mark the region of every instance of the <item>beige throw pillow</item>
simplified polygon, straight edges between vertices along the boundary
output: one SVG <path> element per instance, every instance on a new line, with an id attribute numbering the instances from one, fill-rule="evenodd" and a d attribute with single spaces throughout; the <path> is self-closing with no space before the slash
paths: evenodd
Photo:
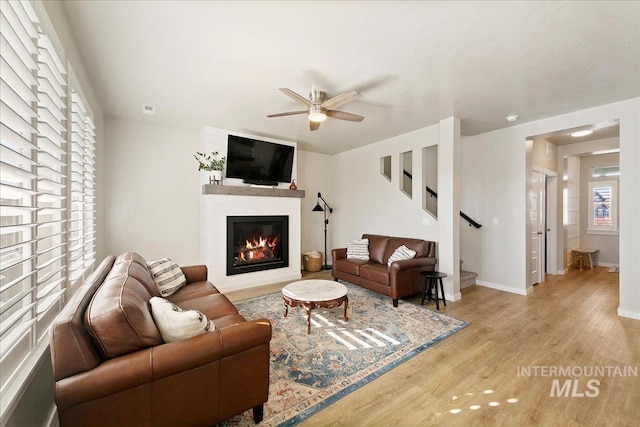
<path id="1" fill-rule="evenodd" d="M 397 248 L 387 261 L 389 267 L 395 261 L 410 259 L 414 258 L 417 252 L 408 248 L 404 245 Z"/>
<path id="2" fill-rule="evenodd" d="M 215 326 L 212 321 L 207 319 L 205 315 L 199 311 L 195 310 L 184 310 L 164 298 L 154 297 L 150 301 L 151 309 L 154 320 L 158 328 L 165 343 L 168 343 L 188 338 L 215 330 Z"/>

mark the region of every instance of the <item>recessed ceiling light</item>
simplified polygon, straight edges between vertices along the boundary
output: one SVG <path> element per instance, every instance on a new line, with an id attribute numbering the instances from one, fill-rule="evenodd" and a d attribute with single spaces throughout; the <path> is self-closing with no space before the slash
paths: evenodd
<path id="1" fill-rule="evenodd" d="M 580 137 L 589 135 L 593 133 L 593 130 L 581 130 L 583 131 L 579 131 L 571 133 L 571 136 L 574 137 Z"/>
<path id="2" fill-rule="evenodd" d="M 506 116 L 506 120 L 510 122 L 512 122 L 516 121 L 519 117 L 520 116 L 513 114 L 515 115 L 512 115 Z"/>

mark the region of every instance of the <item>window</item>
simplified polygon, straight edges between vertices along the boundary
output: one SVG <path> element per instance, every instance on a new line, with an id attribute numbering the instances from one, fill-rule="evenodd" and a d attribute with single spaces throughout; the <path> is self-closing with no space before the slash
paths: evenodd
<path id="1" fill-rule="evenodd" d="M 589 201 L 591 204 L 589 211 L 589 221 L 587 231 L 594 233 L 614 233 L 618 231 L 617 224 L 617 181 L 593 181 L 589 183 Z"/>
<path id="2" fill-rule="evenodd" d="M 619 168 L 619 164 L 614 166 L 602 166 L 592 167 L 591 171 L 593 178 L 605 177 L 618 176 L 620 175 Z"/>
<path id="3" fill-rule="evenodd" d="M 94 228 L 94 176 L 95 134 L 90 112 L 75 91 L 71 92 L 68 85 L 67 67 L 50 38 L 43 31 L 31 1 L 10 1 L 2 4 L 0 118 L 0 371 L 0 392 L 3 396 L 1 409 L 3 414 L 14 398 L 18 388 L 48 345 L 48 327 L 64 305 L 66 292 L 77 279 L 81 279 L 95 261 Z"/>

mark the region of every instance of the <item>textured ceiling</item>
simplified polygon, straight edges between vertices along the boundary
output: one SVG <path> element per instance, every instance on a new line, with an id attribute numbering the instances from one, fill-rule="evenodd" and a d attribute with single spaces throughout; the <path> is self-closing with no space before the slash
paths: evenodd
<path id="1" fill-rule="evenodd" d="M 524 2 L 382 2 L 347 2 L 65 1 L 64 8 L 106 115 L 168 126 L 195 128 L 210 126 L 298 142 L 302 149 L 329 154 L 344 151 L 437 123 L 441 119 L 454 115 L 461 118 L 463 134 L 470 135 L 508 126 L 504 116 L 518 113 L 520 123 L 640 96 L 640 3 L 635 1 L 571 2 L 536 1 Z M 285 86 L 305 96 L 312 88 L 325 90 L 331 96 L 354 89 L 362 92 L 362 98 L 339 109 L 367 117 L 359 124 L 329 118 L 318 131 L 310 132 L 305 115 L 267 119 L 267 114 L 302 108 L 277 90 Z M 156 106 L 155 117 L 141 115 L 142 104 Z"/>

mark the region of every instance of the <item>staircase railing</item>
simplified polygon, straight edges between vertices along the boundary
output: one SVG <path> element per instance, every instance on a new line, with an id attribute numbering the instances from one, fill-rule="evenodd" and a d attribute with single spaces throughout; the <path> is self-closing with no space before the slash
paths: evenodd
<path id="1" fill-rule="evenodd" d="M 460 211 L 460 216 L 469 223 L 469 225 L 474 227 L 476 228 L 480 228 L 483 226 L 477 222 L 467 215 L 464 212 Z M 438 198 L 438 194 L 433 190 L 430 187 L 426 186 L 425 188 L 430 197 Z M 405 170 L 403 170 L 404 175 L 410 178 L 411 179 L 413 179 L 412 174 Z"/>

